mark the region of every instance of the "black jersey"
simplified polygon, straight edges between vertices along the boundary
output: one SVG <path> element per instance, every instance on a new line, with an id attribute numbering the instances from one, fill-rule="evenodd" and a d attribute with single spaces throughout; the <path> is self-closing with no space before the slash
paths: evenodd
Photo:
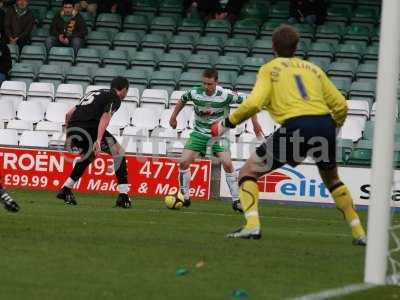
<path id="1" fill-rule="evenodd" d="M 100 120 L 104 112 L 114 113 L 120 108 L 121 102 L 114 90 L 109 90 L 103 89 L 93 91 L 85 95 L 80 101 L 71 117 L 69 122 L 69 126 L 87 127 L 91 128 L 93 127 L 97 128 Z"/>

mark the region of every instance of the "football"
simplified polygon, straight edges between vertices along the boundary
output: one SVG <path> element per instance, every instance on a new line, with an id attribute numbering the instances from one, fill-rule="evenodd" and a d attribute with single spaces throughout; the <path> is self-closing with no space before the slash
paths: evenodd
<path id="1" fill-rule="evenodd" d="M 170 209 L 181 209 L 183 206 L 184 202 L 184 198 L 182 194 L 183 193 L 177 192 L 179 193 L 168 194 L 164 199 L 165 205 Z"/>

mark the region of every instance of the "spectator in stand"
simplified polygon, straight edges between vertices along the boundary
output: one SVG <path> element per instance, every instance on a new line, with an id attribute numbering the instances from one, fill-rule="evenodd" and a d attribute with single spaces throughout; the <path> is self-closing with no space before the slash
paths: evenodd
<path id="1" fill-rule="evenodd" d="M 59 14 L 56 15 L 53 20 L 50 29 L 50 36 L 46 38 L 45 43 L 48 53 L 53 46 L 65 46 L 72 47 L 76 56 L 79 49 L 84 46 L 85 38 L 87 34 L 87 29 L 86 24 L 82 16 L 74 8 L 74 0 L 64 0 L 62 9 Z"/>
<path id="2" fill-rule="evenodd" d="M 12 63 L 11 54 L 9 49 L 7 45 L 4 41 L 0 40 L 0 84 L 7 79 L 9 71 L 10 71 L 12 67 Z"/>
<path id="3" fill-rule="evenodd" d="M 185 15 L 185 17 L 195 17 L 207 20 L 215 18 L 220 19 L 225 17 L 224 13 L 219 1 L 201 0 L 184 0 L 183 4 Z"/>
<path id="4" fill-rule="evenodd" d="M 247 1 L 248 0 L 229 0 L 224 9 L 222 13 L 216 15 L 217 20 L 218 19 L 226 19 L 230 21 L 231 22 L 235 22 L 238 18 L 240 14 L 240 12 L 243 6 Z"/>
<path id="5" fill-rule="evenodd" d="M 128 15 L 132 13 L 132 1 L 130 0 L 99 0 L 98 4 L 99 6 L 99 13 L 116 13 L 120 14 L 123 18 Z"/>
<path id="6" fill-rule="evenodd" d="M 4 21 L 5 17 L 4 2 L 1 0 L 0 1 L 0 25 L 1 23 L 0 30 L 0 37 L 2 41 L 6 41 L 7 42 L 6 40 L 4 28 Z"/>
<path id="7" fill-rule="evenodd" d="M 4 30 L 7 42 L 14 45 L 18 45 L 20 52 L 24 45 L 30 44 L 31 37 L 31 33 L 33 29 L 35 24 L 35 20 L 33 14 L 28 8 L 28 0 L 16 0 L 16 4 L 12 6 L 8 7 L 4 20 Z"/>
<path id="8" fill-rule="evenodd" d="M 324 0 L 290 0 L 289 14 L 290 16 L 288 20 L 289 24 L 300 23 L 304 23 L 312 25 L 317 25 L 322 24 L 325 18 L 326 14 L 326 8 Z"/>
<path id="9" fill-rule="evenodd" d="M 80 1 L 80 6 L 79 4 L 80 11 L 84 12 L 88 12 L 92 14 L 94 16 L 96 16 L 98 6 L 97 4 L 97 0 L 83 0 L 85 1 Z"/>

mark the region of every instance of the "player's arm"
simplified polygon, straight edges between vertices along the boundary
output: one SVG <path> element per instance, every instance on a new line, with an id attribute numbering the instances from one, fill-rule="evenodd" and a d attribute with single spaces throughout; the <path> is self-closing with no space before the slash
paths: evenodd
<path id="1" fill-rule="evenodd" d="M 75 112 L 76 108 L 75 106 L 71 108 L 67 113 L 65 117 L 65 124 L 67 127 L 70 120 L 73 113 Z"/>
<path id="2" fill-rule="evenodd" d="M 331 111 L 332 116 L 337 126 L 337 127 L 341 127 L 344 123 L 347 116 L 348 109 L 346 100 L 344 97 L 332 82 L 326 75 L 325 73 L 322 73 L 322 84 L 325 102 Z"/>
<path id="3" fill-rule="evenodd" d="M 258 74 L 257 80 L 249 96 L 241 103 L 239 107 L 230 114 L 229 117 L 222 121 L 220 128 L 216 129 L 217 125 L 213 123 L 212 134 L 214 136 L 221 135 L 225 129 L 222 127 L 229 128 L 234 128 L 235 126 L 248 119 L 257 113 L 262 110 L 262 107 L 267 105 L 269 100 L 269 96 L 271 88 L 268 69 L 265 64 L 260 70 Z"/>
<path id="4" fill-rule="evenodd" d="M 170 125 L 174 130 L 177 126 L 177 119 L 176 119 L 181 110 L 183 109 L 186 103 L 187 102 L 183 101 L 180 99 L 175 106 L 173 113 L 171 115 L 169 122 Z"/>
<path id="5" fill-rule="evenodd" d="M 97 138 L 94 145 L 94 154 L 97 155 L 101 150 L 101 142 L 103 138 L 104 134 L 104 133 L 110 122 L 112 117 L 112 113 L 110 112 L 104 112 L 101 117 L 99 123 L 98 127 Z"/>
<path id="6" fill-rule="evenodd" d="M 259 137 L 263 137 L 264 135 L 262 127 L 258 120 L 257 114 L 255 114 L 251 117 L 251 121 L 253 126 L 253 130 L 256 136 Z"/>

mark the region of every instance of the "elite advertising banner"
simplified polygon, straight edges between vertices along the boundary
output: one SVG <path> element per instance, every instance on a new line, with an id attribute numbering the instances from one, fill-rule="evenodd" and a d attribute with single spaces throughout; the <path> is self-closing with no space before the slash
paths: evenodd
<path id="1" fill-rule="evenodd" d="M 74 162 L 79 156 L 75 154 L 59 151 L 0 147 L 0 161 L 3 183 L 6 187 L 55 191 L 59 189 L 71 172 Z M 131 196 L 162 196 L 177 191 L 179 184 L 179 165 L 177 159 L 161 157 L 126 155 Z M 113 169 L 113 159 L 108 155 L 100 155 L 88 168 L 83 176 L 75 185 L 75 189 L 80 192 L 97 192 L 116 193 L 118 184 Z M 208 200 L 210 196 L 211 166 L 211 160 L 198 160 L 190 166 L 192 178 L 190 192 L 193 199 Z"/>
<path id="2" fill-rule="evenodd" d="M 330 196 L 329 192 L 320 178 L 317 167 L 313 165 L 302 164 L 294 168 L 287 165 L 265 176 L 261 177 L 258 181 L 258 185 L 260 192 L 260 199 L 282 201 L 318 203 L 326 204 L 329 203 L 334 204 L 333 200 Z M 370 196 L 370 178 L 371 168 L 339 167 L 339 175 L 350 191 L 356 205 L 368 205 L 368 201 Z M 400 171 L 394 170 L 394 179 L 392 199 L 392 206 L 396 207 L 400 207 Z M 230 197 L 229 189 L 226 183 L 224 170 L 222 168 L 221 172 L 220 197 Z M 235 169 L 238 171 L 244 162 L 234 162 Z"/>

